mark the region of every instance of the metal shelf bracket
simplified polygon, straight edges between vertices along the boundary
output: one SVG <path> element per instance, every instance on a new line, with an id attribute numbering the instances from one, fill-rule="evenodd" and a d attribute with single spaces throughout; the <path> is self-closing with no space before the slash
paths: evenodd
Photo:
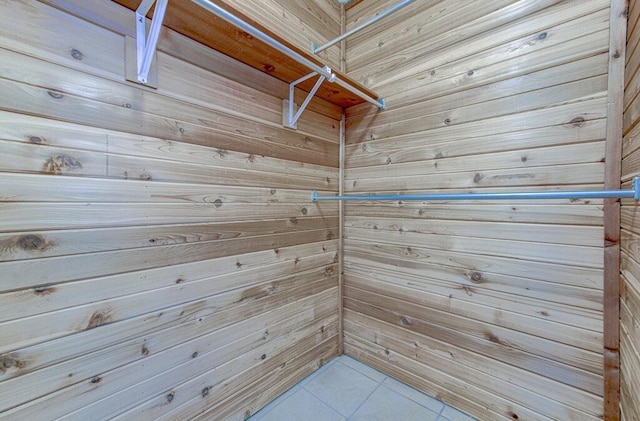
<path id="1" fill-rule="evenodd" d="M 284 101 L 283 112 L 283 126 L 295 129 L 297 128 L 297 122 L 301 115 L 323 82 L 327 79 L 324 74 L 320 74 L 319 77 L 314 86 L 305 99 L 297 111 L 295 113 L 295 86 L 318 74 L 317 72 L 312 72 L 294 81 L 289 84 L 289 99 Z M 332 79 L 329 79 L 330 82 L 335 76 L 329 67 L 325 66 L 324 69 L 327 73 L 332 75 Z"/>
<path id="2" fill-rule="evenodd" d="M 146 32 L 146 15 L 156 1 L 157 0 L 143 0 L 135 13 L 137 40 L 137 78 L 140 83 L 147 84 L 148 82 L 149 73 L 155 52 L 160 32 L 167 6 L 168 0 L 158 0 L 154 12 L 148 36 Z"/>

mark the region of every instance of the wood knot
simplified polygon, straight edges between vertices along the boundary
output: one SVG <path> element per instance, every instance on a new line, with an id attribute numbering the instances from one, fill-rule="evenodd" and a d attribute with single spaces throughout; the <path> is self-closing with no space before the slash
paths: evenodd
<path id="1" fill-rule="evenodd" d="M 198 356 L 198 352 L 196 351 L 194 351 L 191 356 L 192 358 L 196 358 Z"/>
<path id="2" fill-rule="evenodd" d="M 206 387 L 202 389 L 201 394 L 202 398 L 206 398 L 209 394 L 209 387 Z"/>
<path id="3" fill-rule="evenodd" d="M 472 70 L 471 70 L 467 72 L 468 77 L 469 76 L 472 76 L 476 73 Z"/>
<path id="4" fill-rule="evenodd" d="M 43 296 L 51 294 L 55 292 L 57 288 L 50 286 L 42 286 L 38 287 L 33 287 L 33 292 L 37 295 Z"/>
<path id="5" fill-rule="evenodd" d="M 255 38 L 250 33 L 240 30 L 238 30 L 239 35 L 248 40 L 252 40 Z"/>
<path id="6" fill-rule="evenodd" d="M 175 393 L 173 392 L 171 392 L 167 394 L 166 397 L 167 402 L 172 402 L 175 396 Z"/>
<path id="7" fill-rule="evenodd" d="M 263 70 L 266 72 L 270 73 L 274 71 L 275 69 L 276 68 L 272 65 L 270 64 L 267 64 L 263 65 Z"/>
<path id="8" fill-rule="evenodd" d="M 295 226 L 298 222 L 298 221 L 296 217 L 290 217 L 289 219 L 290 223 L 294 224 Z"/>
<path id="9" fill-rule="evenodd" d="M 66 171 L 73 171 L 78 170 L 82 168 L 82 164 L 75 158 L 69 155 L 64 154 L 53 157 L 53 156 L 46 160 L 43 166 L 43 171 L 52 174 L 62 174 Z"/>
<path id="10" fill-rule="evenodd" d="M 448 118 L 444 120 L 444 124 L 447 125 L 451 124 L 451 120 L 452 119 Z"/>
<path id="11" fill-rule="evenodd" d="M 111 321 L 111 317 L 108 312 L 94 312 L 91 317 L 87 325 L 86 330 L 91 329 L 108 323 Z"/>
<path id="12" fill-rule="evenodd" d="M 304 215 L 307 215 L 308 213 L 308 211 L 306 207 L 304 207 L 301 209 L 301 213 Z"/>
<path id="13" fill-rule="evenodd" d="M 537 37 L 537 39 L 542 40 L 546 39 L 548 35 L 548 33 L 547 32 L 544 32 L 540 33 Z"/>
<path id="14" fill-rule="evenodd" d="M 148 356 L 150 352 L 147 346 L 145 345 L 143 345 L 141 351 L 141 355 L 146 356 Z"/>
<path id="15" fill-rule="evenodd" d="M 410 320 L 408 318 L 404 317 L 402 317 L 401 320 L 402 325 L 406 325 L 405 326 L 410 324 Z"/>
<path id="16" fill-rule="evenodd" d="M 471 281 L 478 283 L 482 281 L 482 274 L 476 271 L 471 273 L 470 276 Z"/>
<path id="17" fill-rule="evenodd" d="M 495 335 L 491 332 L 485 332 L 485 337 L 491 342 L 498 344 L 502 344 L 502 343 L 498 336 Z"/>
<path id="18" fill-rule="evenodd" d="M 223 204 L 222 200 L 221 199 L 217 199 L 213 202 L 215 207 L 218 208 L 222 206 Z"/>
<path id="19" fill-rule="evenodd" d="M 260 358 L 262 359 L 260 360 L 264 360 L 268 357 L 267 356 L 266 354 L 262 354 Z"/>
<path id="20" fill-rule="evenodd" d="M 95 376 L 89 381 L 93 384 L 96 384 L 100 382 L 103 379 L 99 376 Z"/>
<path id="21" fill-rule="evenodd" d="M 82 60 L 83 58 L 83 53 L 80 51 L 74 48 L 75 49 L 71 49 L 71 55 L 74 59 L 78 60 Z"/>
<path id="22" fill-rule="evenodd" d="M 508 414 L 512 419 L 517 420 L 519 419 L 519 416 L 515 413 L 513 411 L 509 411 Z"/>
<path id="23" fill-rule="evenodd" d="M 473 182 L 476 183 L 476 184 L 480 182 L 484 177 L 481 173 L 477 173 L 474 175 Z"/>
<path id="24" fill-rule="evenodd" d="M 58 92 L 49 90 L 47 93 L 51 98 L 56 99 L 61 99 L 65 96 L 64 95 Z"/>
<path id="25" fill-rule="evenodd" d="M 5 356 L 2 360 L 2 366 L 4 369 L 8 369 L 16 365 L 16 361 L 13 357 L 9 356 Z"/>
<path id="26" fill-rule="evenodd" d="M 46 143 L 45 139 L 43 137 L 37 136 L 28 136 L 29 143 L 30 142 L 36 144 L 41 144 Z"/>
<path id="27" fill-rule="evenodd" d="M 46 241 L 42 236 L 33 234 L 29 234 L 27 235 L 21 236 L 17 239 L 16 244 L 20 249 L 27 251 L 42 251 L 46 249 Z"/>
<path id="28" fill-rule="evenodd" d="M 573 119 L 568 123 L 576 127 L 582 127 L 580 126 L 584 125 L 585 119 L 582 117 L 577 117 Z"/>

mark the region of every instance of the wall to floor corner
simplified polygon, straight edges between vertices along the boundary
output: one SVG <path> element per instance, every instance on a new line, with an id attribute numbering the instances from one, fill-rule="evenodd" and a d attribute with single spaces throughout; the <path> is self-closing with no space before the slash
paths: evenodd
<path id="1" fill-rule="evenodd" d="M 628 421 L 640 419 L 640 403 L 638 399 L 640 392 L 640 257 L 638 246 L 640 239 L 640 224 L 637 204 L 623 202 L 621 212 L 622 229 L 621 234 L 621 294 L 620 307 L 621 329 L 620 333 L 621 373 L 621 409 L 622 419 Z M 633 0 L 630 4 L 627 37 L 627 63 L 625 72 L 624 125 L 623 159 L 622 164 L 622 184 L 630 188 L 632 177 L 640 175 L 640 103 L 640 41 L 640 27 L 638 23 L 640 16 L 640 3 Z"/>
<path id="2" fill-rule="evenodd" d="M 546 201 L 346 203 L 345 217 L 345 352 L 482 420 L 537 419 L 598 420 L 603 414 L 603 200 Z M 347 74 L 386 98 L 387 110 L 377 114 L 367 105 L 349 108 L 347 115 L 346 193 L 488 192 L 602 189 L 604 184 L 610 4 L 608 0 L 515 2 L 459 2 L 442 0 L 415 2 L 347 40 Z M 347 10 L 348 29 L 396 3 L 391 1 L 360 2 Z"/>
<path id="3" fill-rule="evenodd" d="M 157 55 L 158 90 L 125 81 L 125 35 L 134 36 L 134 14 L 109 0 L 0 1 L 3 23 L 0 32 L 0 289 L 0 391 L 0 418 L 39 420 L 67 417 L 90 419 L 178 419 L 205 418 L 244 419 L 338 353 L 338 343 L 338 205 L 310 203 L 310 190 L 337 193 L 340 108 L 314 99 L 293 132 L 281 126 L 281 99 L 269 89 L 287 90 L 284 83 L 225 58 L 174 33 L 163 30 Z M 218 74 L 245 75 L 246 85 L 226 79 Z"/>

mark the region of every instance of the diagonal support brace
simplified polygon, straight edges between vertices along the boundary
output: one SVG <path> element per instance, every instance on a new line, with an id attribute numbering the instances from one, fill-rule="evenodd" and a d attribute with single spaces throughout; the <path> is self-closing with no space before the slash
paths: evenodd
<path id="1" fill-rule="evenodd" d="M 146 84 L 148 81 L 148 77 L 154 55 L 167 6 L 168 0 L 158 0 L 154 12 L 149 33 L 147 37 L 146 30 L 146 14 L 157 0 L 143 0 L 136 11 L 137 54 L 137 78 L 140 83 Z"/>
<path id="2" fill-rule="evenodd" d="M 289 88 L 289 100 L 287 105 L 283 111 L 286 113 L 285 118 L 283 118 L 285 126 L 291 128 L 297 128 L 296 124 L 301 115 L 319 88 L 326 78 L 324 75 L 320 75 L 314 86 L 305 99 L 297 111 L 295 113 L 295 86 L 318 74 L 317 72 L 313 72 L 290 83 Z M 331 69 L 325 66 L 325 70 L 330 74 L 332 74 Z"/>

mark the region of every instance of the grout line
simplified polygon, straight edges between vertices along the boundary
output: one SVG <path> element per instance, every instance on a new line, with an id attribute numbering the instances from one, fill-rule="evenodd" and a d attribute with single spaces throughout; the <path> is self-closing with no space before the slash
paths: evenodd
<path id="1" fill-rule="evenodd" d="M 405 398 L 411 401 L 425 409 L 431 412 L 436 413 L 437 419 L 441 414 L 447 405 L 443 402 L 434 398 L 436 401 L 441 403 L 442 405 L 441 409 L 437 412 L 412 398 L 401 393 L 384 384 L 384 380 L 380 384 L 392 392 Z M 405 383 L 391 377 L 386 377 L 401 383 L 406 386 L 410 387 L 420 394 L 433 398 L 432 396 L 420 391 Z"/>
<path id="2" fill-rule="evenodd" d="M 381 385 L 381 381 L 374 390 L 361 402 L 359 406 L 355 408 L 355 409 L 352 413 L 347 419 L 347 421 L 351 419 L 358 411 L 368 400 L 380 387 Z"/>
<path id="3" fill-rule="evenodd" d="M 345 354 L 344 356 L 345 358 L 349 358 L 358 363 L 364 365 L 373 370 L 374 370 L 384 376 L 383 380 L 378 381 L 378 380 L 370 376 L 369 374 L 359 370 L 359 369 L 348 365 L 344 363 L 342 364 L 373 380 L 381 384 L 383 382 L 388 378 L 390 378 L 389 376 L 383 373 L 372 367 L 368 366 L 365 364 L 355 359 L 350 357 Z"/>
<path id="4" fill-rule="evenodd" d="M 442 401 L 440 401 L 443 405 L 436 419 L 436 421 L 438 421 L 440 420 L 445 409 L 447 405 L 447 404 Z"/>

